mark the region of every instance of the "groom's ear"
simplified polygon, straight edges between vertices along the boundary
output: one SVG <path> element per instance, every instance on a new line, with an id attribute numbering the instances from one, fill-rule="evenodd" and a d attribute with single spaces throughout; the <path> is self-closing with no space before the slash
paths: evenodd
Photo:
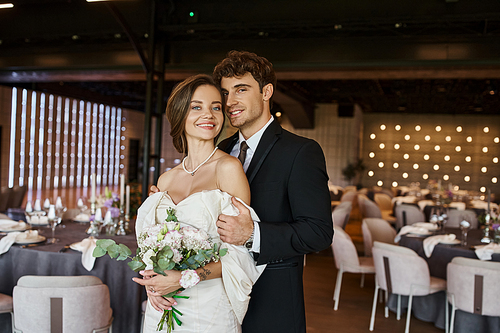
<path id="1" fill-rule="evenodd" d="M 265 85 L 262 90 L 263 96 L 264 101 L 269 101 L 271 98 L 274 92 L 274 88 L 272 84 L 270 83 L 266 85 Z"/>

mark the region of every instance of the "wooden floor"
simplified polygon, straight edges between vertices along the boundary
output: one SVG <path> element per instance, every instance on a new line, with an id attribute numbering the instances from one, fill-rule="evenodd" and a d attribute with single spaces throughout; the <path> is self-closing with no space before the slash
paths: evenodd
<path id="1" fill-rule="evenodd" d="M 304 273 L 304 286 L 307 328 L 307 333 L 364 333 L 369 332 L 369 324 L 375 283 L 373 275 L 366 275 L 364 288 L 360 288 L 360 274 L 343 273 L 343 278 L 338 311 L 333 311 L 333 294 L 337 273 L 331 248 L 321 252 L 307 255 Z M 378 303 L 375 321 L 374 333 L 405 332 L 406 313 L 398 322 L 395 313 L 390 312 L 389 318 L 384 318 L 384 308 L 382 303 Z M 363 242 L 361 230 L 361 219 L 355 206 L 346 229 L 353 240 L 361 256 L 363 251 Z M 410 333 L 441 333 L 445 331 L 432 326 L 434 324 L 424 322 L 412 317 L 410 324 Z"/>

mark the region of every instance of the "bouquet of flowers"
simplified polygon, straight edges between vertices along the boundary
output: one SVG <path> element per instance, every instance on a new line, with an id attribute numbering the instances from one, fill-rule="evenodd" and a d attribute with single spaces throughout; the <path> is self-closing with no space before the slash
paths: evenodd
<path id="1" fill-rule="evenodd" d="M 136 271 L 153 269 L 158 274 L 166 275 L 165 270 L 174 270 L 183 271 L 183 279 L 200 279 L 190 271 L 203 266 L 212 261 L 216 262 L 227 253 L 227 249 L 220 249 L 219 244 L 214 244 L 206 232 L 190 226 L 181 227 L 178 221 L 173 208 L 168 208 L 165 222 L 144 228 L 138 238 L 138 247 L 136 257 L 130 257 L 132 251 L 123 244 L 117 244 L 112 239 L 98 239 L 92 256 L 101 257 L 107 253 L 110 257 L 120 260 L 132 259 L 128 264 L 131 269 Z M 174 320 L 179 326 L 183 324 L 177 316 L 183 314 L 172 306 L 172 310 L 165 310 L 157 328 L 158 332 L 162 330 L 165 323 L 167 323 L 167 333 L 174 329 Z M 171 293 L 162 296 L 178 298 L 189 298 L 185 296 L 176 295 L 185 288 L 181 288 Z"/>
<path id="2" fill-rule="evenodd" d="M 120 216 L 120 199 L 118 194 L 114 193 L 107 188 L 106 186 L 104 196 L 101 195 L 97 200 L 97 207 L 107 207 L 108 211 L 112 212 L 111 213 L 111 217 L 115 218 Z"/>

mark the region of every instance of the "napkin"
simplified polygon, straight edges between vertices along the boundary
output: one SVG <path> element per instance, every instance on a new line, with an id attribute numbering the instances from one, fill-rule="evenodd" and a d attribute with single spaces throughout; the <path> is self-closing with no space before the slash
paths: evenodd
<path id="1" fill-rule="evenodd" d="M 24 222 L 18 222 L 11 220 L 1 219 L 0 222 L 0 230 L 7 231 L 22 231 L 26 229 L 26 223 Z"/>
<path id="2" fill-rule="evenodd" d="M 413 233 L 420 234 L 424 235 L 429 234 L 429 230 L 427 228 L 419 227 L 412 225 L 408 225 L 410 226 L 405 226 L 401 228 L 399 232 L 396 236 L 394 240 L 395 243 L 398 243 L 400 240 L 402 235 L 404 235 L 408 233 Z"/>
<path id="3" fill-rule="evenodd" d="M 86 238 L 79 242 L 70 245 L 70 248 L 74 250 L 82 252 L 82 264 L 86 270 L 91 271 L 93 268 L 95 261 L 96 258 L 92 256 L 92 254 L 96 246 L 96 239 L 92 238 Z"/>
<path id="4" fill-rule="evenodd" d="M 73 218 L 74 221 L 85 222 L 89 222 L 90 220 L 90 216 L 87 214 L 85 213 L 81 213 L 79 214 Z"/>
<path id="5" fill-rule="evenodd" d="M 433 223 L 425 222 L 419 222 L 412 224 L 412 226 L 422 228 L 424 228 L 431 231 L 433 230 L 437 230 L 438 229 L 438 225 Z"/>
<path id="6" fill-rule="evenodd" d="M 29 218 L 29 223 L 33 225 L 47 225 L 48 223 L 48 217 L 46 216 L 38 216 L 34 215 Z"/>
<path id="7" fill-rule="evenodd" d="M 22 233 L 20 232 L 11 232 L 1 239 L 0 240 L 0 255 L 6 253 L 15 242 L 18 235 Z"/>
<path id="8" fill-rule="evenodd" d="M 495 253 L 500 253 L 500 244 L 490 243 L 491 244 L 475 246 L 475 252 L 477 256 L 480 260 L 491 260 L 492 258 L 492 254 Z"/>
<path id="9" fill-rule="evenodd" d="M 447 242 L 448 243 L 453 241 L 457 238 L 455 234 L 448 234 L 446 235 L 439 235 L 428 237 L 423 241 L 423 247 L 426 257 L 430 257 L 431 256 L 435 246 L 439 243 L 443 241 Z"/>

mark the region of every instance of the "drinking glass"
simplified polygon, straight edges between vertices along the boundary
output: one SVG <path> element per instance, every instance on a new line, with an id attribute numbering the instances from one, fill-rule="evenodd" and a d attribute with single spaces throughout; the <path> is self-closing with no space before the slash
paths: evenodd
<path id="1" fill-rule="evenodd" d="M 56 243 L 60 240 L 56 238 L 55 237 L 55 232 L 56 226 L 60 223 L 61 217 L 56 214 L 56 212 L 55 205 L 50 205 L 47 215 L 48 220 L 52 231 L 52 237 L 48 239 L 47 238 L 47 243 Z"/>
<path id="2" fill-rule="evenodd" d="M 463 216 L 462 215 L 462 220 L 460 223 L 460 227 L 462 235 L 462 243 L 461 245 L 465 247 L 466 245 L 467 247 L 467 235 L 468 231 L 470 228 L 470 221 L 467 220 L 467 217 Z"/>

